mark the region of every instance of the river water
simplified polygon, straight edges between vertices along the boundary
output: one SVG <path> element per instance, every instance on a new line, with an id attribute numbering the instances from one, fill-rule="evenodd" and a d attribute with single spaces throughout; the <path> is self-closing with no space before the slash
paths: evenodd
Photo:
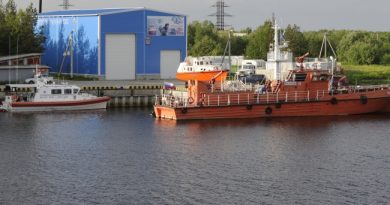
<path id="1" fill-rule="evenodd" d="M 256 119 L 246 120 L 214 120 L 178 122 L 167 120 L 156 120 L 149 115 L 150 109 L 112 109 L 105 111 L 67 112 L 23 114 L 0 113 L 0 204 L 386 204 L 390 203 L 390 115 L 367 115 L 331 117 Z"/>

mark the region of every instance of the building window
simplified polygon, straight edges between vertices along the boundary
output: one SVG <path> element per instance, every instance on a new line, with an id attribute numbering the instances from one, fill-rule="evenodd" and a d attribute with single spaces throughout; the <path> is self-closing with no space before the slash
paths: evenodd
<path id="1" fill-rule="evenodd" d="M 72 89 L 64 89 L 64 94 L 72 94 Z"/>
<path id="2" fill-rule="evenodd" d="M 62 92 L 62 90 L 60 89 L 52 89 L 51 92 L 51 94 L 61 94 Z"/>

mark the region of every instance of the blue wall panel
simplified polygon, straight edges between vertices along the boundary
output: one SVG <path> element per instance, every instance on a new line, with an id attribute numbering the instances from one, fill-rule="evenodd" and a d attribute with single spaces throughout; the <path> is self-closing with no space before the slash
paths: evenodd
<path id="1" fill-rule="evenodd" d="M 160 74 L 160 50 L 181 50 L 181 60 L 184 60 L 186 53 L 186 22 L 184 22 L 184 34 L 181 36 L 149 36 L 147 32 L 147 16 L 176 16 L 172 14 L 146 10 L 130 12 L 106 15 L 101 16 L 101 46 L 102 44 L 101 52 L 102 56 L 101 61 L 102 74 L 105 74 L 105 34 L 117 34 L 124 33 L 136 35 L 136 74 Z M 146 39 L 150 39 L 150 44 L 145 43 Z"/>
<path id="2" fill-rule="evenodd" d="M 42 60 L 43 63 L 51 67 L 51 72 L 58 72 L 61 68 L 61 64 L 64 59 L 64 63 L 62 69 L 62 73 L 70 73 L 70 56 L 64 57 L 63 56 L 67 46 L 69 37 L 71 36 L 73 40 L 73 57 L 74 61 L 73 66 L 73 72 L 77 74 L 98 74 L 98 16 L 85 16 L 81 17 L 65 16 L 39 16 L 37 25 L 39 29 L 42 26 L 46 40 L 44 45 L 45 51 Z"/>
<path id="3" fill-rule="evenodd" d="M 160 61 L 161 63 L 160 54 L 161 50 L 180 50 L 181 56 L 181 61 L 184 61 L 186 54 L 186 35 L 187 37 L 186 17 L 184 17 L 184 34 L 181 36 L 147 36 L 151 39 L 151 44 L 146 46 L 146 53 L 145 53 L 148 58 L 146 69 L 146 74 L 160 73 Z M 146 21 L 148 16 L 176 16 L 172 14 L 153 11 L 148 10 L 146 13 L 145 19 Z M 147 25 L 145 25 L 145 30 L 148 30 Z"/>
<path id="4" fill-rule="evenodd" d="M 106 34 L 135 34 L 136 38 L 136 74 L 140 75 L 145 74 L 160 74 L 160 54 L 161 50 L 180 50 L 181 54 L 181 60 L 184 60 L 186 53 L 186 36 L 187 32 L 186 23 L 186 18 L 173 14 L 142 9 L 101 15 L 77 16 L 54 16 L 42 14 L 38 19 L 38 27 L 43 26 L 45 35 L 47 39 L 45 43 L 45 52 L 42 59 L 43 63 L 52 67 L 51 71 L 58 72 L 61 64 L 69 35 L 73 30 L 74 48 L 74 73 L 98 75 L 99 22 L 100 17 L 100 46 L 101 56 L 100 60 L 101 68 L 101 75 L 105 75 L 105 38 Z M 185 22 L 182 29 L 176 28 L 174 24 L 170 27 L 167 35 L 163 36 L 161 28 L 150 29 L 159 23 L 165 25 L 167 20 L 173 19 L 176 17 Z M 70 58 L 66 57 L 62 72 L 66 73 L 70 73 Z M 176 31 L 180 35 L 174 35 Z"/>
<path id="5" fill-rule="evenodd" d="M 131 12 L 122 13 L 106 15 L 101 16 L 101 71 L 104 75 L 106 70 L 105 65 L 105 38 L 106 34 L 135 34 L 136 38 L 136 73 L 143 71 L 140 69 L 144 67 L 142 58 L 143 58 L 144 47 L 143 42 L 144 42 L 143 37 L 145 33 L 143 27 L 144 22 L 143 21 L 143 15 L 144 11 L 135 11 Z"/>

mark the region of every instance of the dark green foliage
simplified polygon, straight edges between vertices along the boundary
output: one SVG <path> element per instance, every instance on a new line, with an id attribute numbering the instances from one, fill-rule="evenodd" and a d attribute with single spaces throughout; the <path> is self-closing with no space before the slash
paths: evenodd
<path id="1" fill-rule="evenodd" d="M 248 45 L 246 49 L 245 56 L 250 59 L 266 59 L 267 53 L 269 49 L 270 44 L 271 44 L 273 39 L 273 35 L 272 22 L 268 20 L 266 21 L 265 21 L 263 25 L 259 27 L 249 35 Z"/>
<path id="2" fill-rule="evenodd" d="M 308 52 L 308 47 L 304 36 L 302 32 L 300 32 L 300 28 L 296 25 L 295 24 L 293 25 L 288 25 L 286 29 L 285 28 L 284 33 L 285 41 L 286 39 L 289 43 L 289 47 L 288 47 L 292 52 L 294 56 L 300 56 Z"/>
<path id="3" fill-rule="evenodd" d="M 45 40 L 41 32 L 37 32 L 35 28 L 37 21 L 37 12 L 31 3 L 25 10 L 17 11 L 15 2 L 12 0 L 8 0 L 8 2 L 4 5 L 2 1 L 0 0 L 0 56 L 9 55 L 9 54 L 13 55 L 17 53 L 24 53 L 43 52 L 42 44 Z"/>
<path id="4" fill-rule="evenodd" d="M 386 65 L 390 65 L 390 32 L 374 32 L 362 31 L 340 30 L 326 30 L 301 32 L 299 26 L 295 25 L 288 25 L 284 32 L 284 37 L 289 43 L 288 49 L 292 51 L 295 56 L 300 56 L 309 51 L 311 57 L 319 57 L 325 33 L 327 37 L 336 53 L 338 61 L 354 65 L 381 64 Z M 228 38 L 226 32 L 218 31 L 210 21 L 199 22 L 195 21 L 188 26 L 188 50 L 189 55 L 197 56 L 210 55 L 222 55 Z M 231 51 L 232 55 L 244 55 L 248 58 L 261 59 L 266 59 L 267 54 L 270 45 L 273 41 L 273 30 L 271 20 L 266 20 L 263 25 L 254 30 L 247 28 L 239 32 L 247 35 L 239 36 L 232 36 L 231 39 L 232 50 Z M 329 45 L 327 45 L 326 56 L 334 55 Z M 323 50 L 321 57 L 325 56 L 325 50 Z"/>
<path id="5" fill-rule="evenodd" d="M 202 22 L 202 23 L 196 21 L 194 22 L 188 26 L 188 44 L 189 52 L 188 50 L 189 55 L 195 56 L 212 55 L 217 55 L 221 52 L 222 48 L 222 47 L 219 46 L 219 41 L 218 32 L 217 30 L 211 22 L 207 21 Z"/>

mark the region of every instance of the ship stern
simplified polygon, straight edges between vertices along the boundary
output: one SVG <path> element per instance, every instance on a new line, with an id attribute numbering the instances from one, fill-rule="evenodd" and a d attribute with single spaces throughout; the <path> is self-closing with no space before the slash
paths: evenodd
<path id="1" fill-rule="evenodd" d="M 165 119 L 169 119 L 176 120 L 177 118 L 175 108 L 164 106 L 159 105 L 155 105 L 154 108 L 154 113 L 157 119 L 158 118 Z"/>

